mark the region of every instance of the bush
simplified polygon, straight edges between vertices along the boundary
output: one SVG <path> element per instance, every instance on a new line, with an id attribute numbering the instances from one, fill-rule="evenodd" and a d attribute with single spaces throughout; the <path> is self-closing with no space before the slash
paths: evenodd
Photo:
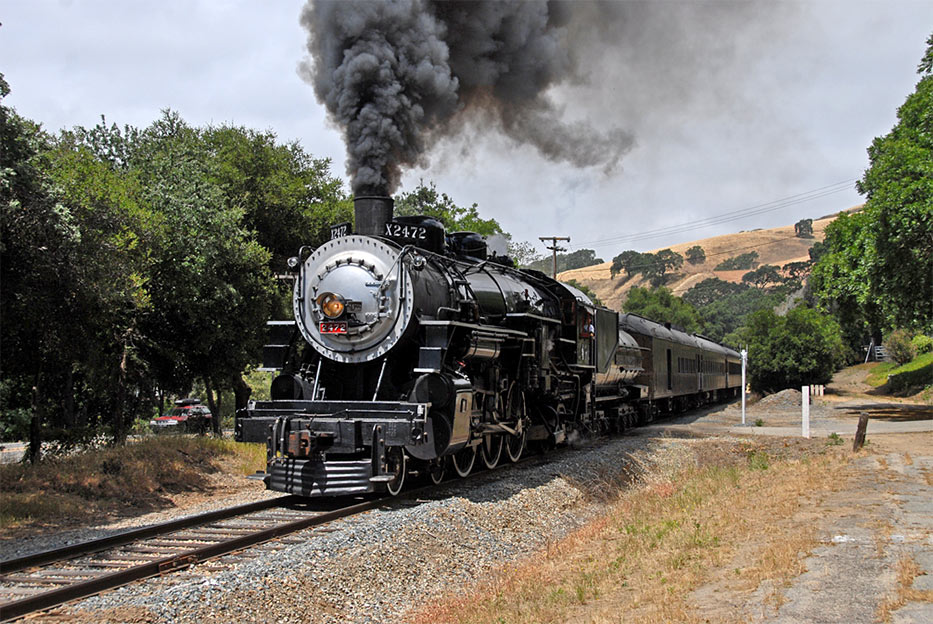
<path id="1" fill-rule="evenodd" d="M 906 330 L 899 329 L 894 331 L 887 337 L 883 343 L 887 352 L 894 361 L 902 365 L 908 363 L 916 357 L 916 351 L 911 341 L 912 337 L 911 333 Z"/>
<path id="2" fill-rule="evenodd" d="M 933 352 L 933 337 L 922 334 L 919 334 L 910 341 L 917 355 L 920 355 Z"/>

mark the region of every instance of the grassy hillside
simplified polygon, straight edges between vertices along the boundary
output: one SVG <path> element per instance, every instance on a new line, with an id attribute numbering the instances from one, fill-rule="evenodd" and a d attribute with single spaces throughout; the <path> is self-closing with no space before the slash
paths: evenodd
<path id="1" fill-rule="evenodd" d="M 813 238 L 796 238 L 793 225 L 769 229 L 760 229 L 713 237 L 654 249 L 653 253 L 668 248 L 682 255 L 692 246 L 700 245 L 706 254 L 706 262 L 695 266 L 686 262 L 677 274 L 670 277 L 665 286 L 678 295 L 682 295 L 693 286 L 707 278 L 716 277 L 723 280 L 739 283 L 747 270 L 715 271 L 714 267 L 725 259 L 751 251 L 757 251 L 759 265 L 769 264 L 781 266 L 791 262 L 805 261 L 809 259 L 809 249 L 815 242 L 824 240 L 826 226 L 835 219 L 836 215 L 813 221 Z M 612 278 L 610 274 L 611 261 L 600 264 L 563 272 L 557 278 L 563 281 L 574 280 L 590 288 L 606 306 L 620 311 L 622 302 L 631 288 L 635 286 L 648 286 L 648 282 L 638 275 L 626 282 L 624 273 Z M 620 253 L 625 249 L 620 249 L 615 253 Z"/>

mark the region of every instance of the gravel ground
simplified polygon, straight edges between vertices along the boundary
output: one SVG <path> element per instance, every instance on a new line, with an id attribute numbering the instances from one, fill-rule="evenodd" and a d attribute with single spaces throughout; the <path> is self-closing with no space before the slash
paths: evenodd
<path id="1" fill-rule="evenodd" d="M 599 494 L 607 482 L 632 479 L 639 474 L 644 481 L 659 479 L 694 460 L 692 439 L 628 437 L 556 454 L 549 462 L 541 460 L 472 477 L 466 482 L 452 482 L 423 499 L 393 502 L 390 506 L 328 525 L 325 530 L 311 530 L 197 567 L 188 572 L 142 582 L 64 607 L 35 621 L 140 622 L 396 622 L 412 605 L 489 578 L 493 570 L 529 555 L 579 527 L 603 509 Z"/>

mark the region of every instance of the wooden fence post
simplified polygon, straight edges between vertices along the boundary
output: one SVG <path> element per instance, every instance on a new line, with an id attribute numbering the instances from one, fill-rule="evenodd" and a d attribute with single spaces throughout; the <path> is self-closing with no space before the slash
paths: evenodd
<path id="1" fill-rule="evenodd" d="M 853 452 L 856 452 L 862 448 L 864 444 L 866 436 L 867 426 L 869 418 L 869 414 L 861 411 L 853 445 Z"/>

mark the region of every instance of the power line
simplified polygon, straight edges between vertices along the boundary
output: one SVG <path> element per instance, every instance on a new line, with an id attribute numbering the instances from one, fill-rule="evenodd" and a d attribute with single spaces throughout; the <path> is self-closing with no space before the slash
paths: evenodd
<path id="1" fill-rule="evenodd" d="M 728 212 L 698 220 L 636 233 L 615 236 L 579 243 L 579 245 L 604 245 L 610 243 L 632 242 L 665 236 L 685 232 L 697 228 L 734 221 L 778 210 L 844 191 L 849 190 L 855 181 L 853 178 L 791 196 L 743 209 Z"/>

